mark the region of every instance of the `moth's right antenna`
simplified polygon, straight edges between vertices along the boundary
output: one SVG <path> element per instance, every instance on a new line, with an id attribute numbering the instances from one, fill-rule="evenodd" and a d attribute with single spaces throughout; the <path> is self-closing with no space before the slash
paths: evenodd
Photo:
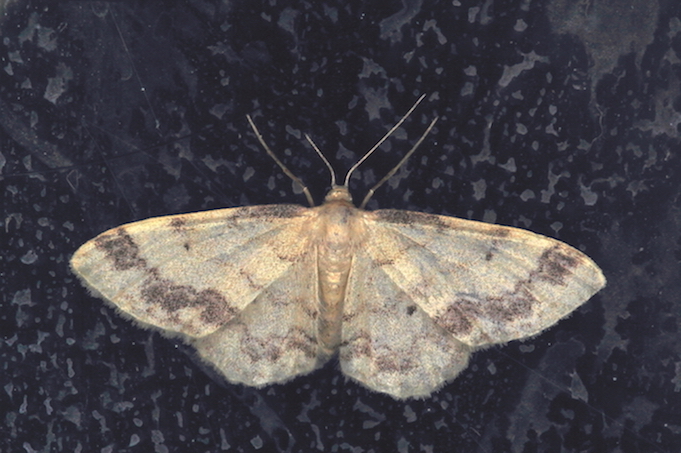
<path id="1" fill-rule="evenodd" d="M 439 118 L 435 117 L 431 122 L 428 127 L 411 149 L 403 157 L 381 180 L 370 189 L 360 205 L 359 208 L 364 209 L 369 200 L 378 188 L 393 176 L 406 161 L 417 149 L 435 125 Z"/>
<path id="2" fill-rule="evenodd" d="M 311 206 L 316 206 L 309 190 L 302 180 L 293 174 L 280 160 L 269 147 L 264 140 L 264 139 L 257 128 L 250 115 L 246 115 L 249 122 L 254 132 L 260 143 L 269 155 L 288 177 L 292 179 L 295 183 L 299 184 L 308 201 Z"/>
<path id="3" fill-rule="evenodd" d="M 365 154 L 357 163 L 353 165 L 346 175 L 345 180 L 343 185 L 347 188 L 351 176 L 354 171 L 388 138 L 408 117 L 422 101 L 426 95 L 424 92 L 413 105 L 405 114 L 369 151 L 368 150 Z"/>

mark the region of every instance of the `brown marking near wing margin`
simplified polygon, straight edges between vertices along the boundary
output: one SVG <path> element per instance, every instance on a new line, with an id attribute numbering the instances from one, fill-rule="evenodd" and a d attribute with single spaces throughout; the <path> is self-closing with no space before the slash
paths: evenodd
<path id="1" fill-rule="evenodd" d="M 445 229 L 449 228 L 446 222 L 443 221 L 440 216 L 436 215 L 411 211 L 394 210 L 393 209 L 376 211 L 374 214 L 384 221 L 392 223 L 403 224 L 413 224 L 433 226 L 439 229 Z"/>
<path id="2" fill-rule="evenodd" d="M 141 297 L 151 306 L 158 306 L 171 315 L 183 308 L 190 307 L 202 307 L 201 320 L 212 325 L 222 324 L 232 319 L 237 311 L 218 291 L 211 289 L 198 290 L 191 286 L 174 284 L 169 280 L 156 276 L 148 279 L 144 284 L 141 290 Z M 154 275 L 154 271 L 149 274 Z"/>
<path id="3" fill-rule="evenodd" d="M 462 299 L 461 301 L 450 304 L 444 312 L 435 318 L 435 322 L 446 330 L 454 335 L 468 335 L 472 330 L 473 326 L 467 316 L 463 314 L 463 309 L 472 304 L 468 301 Z"/>
<path id="4" fill-rule="evenodd" d="M 411 359 L 397 356 L 393 353 L 387 353 L 377 356 L 375 361 L 378 369 L 382 372 L 397 372 L 403 374 L 408 372 L 416 367 L 416 364 Z"/>
<path id="5" fill-rule="evenodd" d="M 538 301 L 529 290 L 529 279 L 520 281 L 516 284 L 514 289 L 499 296 L 481 298 L 477 299 L 471 298 L 462 298 L 452 303 L 439 315 L 435 318 L 435 322 L 456 337 L 469 335 L 473 330 L 476 319 L 488 319 L 493 321 L 497 324 L 506 324 L 522 318 L 527 318 L 533 313 L 533 308 Z"/>
<path id="6" fill-rule="evenodd" d="M 530 272 L 528 277 L 517 282 L 513 290 L 497 296 L 477 299 L 465 298 L 453 302 L 434 320 L 441 326 L 454 335 L 468 335 L 474 327 L 469 318 L 487 318 L 499 324 L 509 323 L 524 318 L 528 318 L 532 315 L 534 308 L 539 302 L 531 291 L 536 281 L 543 281 L 556 286 L 566 286 L 566 277 L 573 274 L 574 269 L 582 263 L 581 257 L 576 251 L 559 245 L 554 245 L 543 252 L 539 259 L 536 269 Z M 470 317 L 464 314 L 471 313 Z"/>
<path id="7" fill-rule="evenodd" d="M 174 217 L 173 217 L 169 224 L 171 228 L 176 229 L 176 230 L 181 229 L 186 225 L 186 222 L 182 217 L 176 216 Z"/>
<path id="8" fill-rule="evenodd" d="M 373 355 L 373 351 L 370 346 L 371 337 L 367 331 L 360 331 L 354 338 L 341 342 L 340 346 L 342 358 L 343 361 L 348 361 L 353 358 L 361 356 L 372 357 Z"/>
<path id="9" fill-rule="evenodd" d="M 139 256 L 139 248 L 132 237 L 126 232 L 124 228 L 117 228 L 109 234 L 105 234 L 98 236 L 95 240 L 96 247 L 103 251 L 107 257 L 113 262 L 114 269 L 118 271 L 123 271 L 135 268 L 141 269 L 146 267 L 146 261 Z"/>
<path id="10" fill-rule="evenodd" d="M 536 278 L 539 280 L 545 281 L 553 285 L 566 286 L 565 277 L 571 275 L 574 269 L 580 265 L 582 261 L 581 256 L 575 251 L 569 248 L 562 247 L 559 245 L 556 245 L 544 251 L 539 259 L 539 264 L 537 270 L 532 274 L 530 278 Z"/>
<path id="11" fill-rule="evenodd" d="M 317 339 L 300 328 L 294 328 L 289 331 L 289 335 L 286 342 L 291 349 L 295 349 L 303 352 L 306 357 L 311 358 L 315 358 L 317 355 Z"/>

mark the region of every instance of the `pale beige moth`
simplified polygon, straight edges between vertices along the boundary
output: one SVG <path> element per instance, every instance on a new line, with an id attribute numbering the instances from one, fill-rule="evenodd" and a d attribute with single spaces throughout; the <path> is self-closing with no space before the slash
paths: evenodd
<path id="1" fill-rule="evenodd" d="M 470 354 L 477 349 L 535 335 L 572 312 L 606 284 L 601 270 L 588 256 L 563 242 L 521 229 L 439 215 L 388 209 L 369 211 L 354 206 L 347 187 L 352 169 L 342 185 L 333 184 L 322 206 L 268 205 L 231 208 L 148 219 L 113 228 L 82 245 L 70 260 L 73 271 L 93 293 L 111 303 L 132 319 L 170 335 L 180 335 L 195 348 L 199 356 L 229 381 L 257 387 L 284 382 L 317 369 L 337 353 L 341 372 L 369 388 L 398 398 L 425 397 L 458 375 L 467 365 Z M 258 139 L 289 176 L 296 180 L 272 153 L 249 118 Z M 411 110 L 357 165 L 393 132 L 417 105 Z M 426 136 L 427 130 L 401 163 Z"/>

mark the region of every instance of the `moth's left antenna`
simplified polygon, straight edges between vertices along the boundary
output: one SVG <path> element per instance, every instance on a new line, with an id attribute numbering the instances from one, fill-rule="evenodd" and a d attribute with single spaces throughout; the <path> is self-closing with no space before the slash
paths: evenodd
<path id="1" fill-rule="evenodd" d="M 316 206 L 309 190 L 302 180 L 293 174 L 275 154 L 269 147 L 260 133 L 250 115 L 246 115 L 249 122 L 258 140 L 268 154 L 282 170 L 285 174 L 301 187 L 307 199 L 310 206 Z"/>

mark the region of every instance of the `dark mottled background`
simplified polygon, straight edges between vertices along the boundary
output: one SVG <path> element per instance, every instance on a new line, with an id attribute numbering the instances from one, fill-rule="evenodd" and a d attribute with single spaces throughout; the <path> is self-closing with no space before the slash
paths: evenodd
<path id="1" fill-rule="evenodd" d="M 681 449 L 680 216 L 681 4 L 675 0 L 329 1 L 199 1 L 40 2 L 19 0 L 3 3 L 0 30 L 0 177 L 2 200 L 0 222 L 2 305 L 0 313 L 0 452 L 317 452 L 677 452 Z M 399 132 L 362 168 L 350 186 L 358 198 L 401 157 L 435 115 L 441 116 L 435 131 L 401 171 L 375 195 L 369 207 L 411 209 L 522 227 L 563 240 L 589 254 L 603 269 L 610 284 L 569 318 L 535 338 L 479 352 L 459 378 L 426 400 L 401 402 L 345 381 L 334 363 L 285 385 L 256 389 L 216 384 L 175 342 L 127 322 L 101 301 L 89 296 L 67 269 L 68 258 L 80 244 L 110 227 L 152 216 L 224 207 L 305 200 L 258 145 L 244 117 L 251 112 L 271 145 L 320 200 L 328 186 L 329 174 L 301 137 L 311 134 L 341 174 L 399 118 L 422 92 L 429 96 Z"/>

